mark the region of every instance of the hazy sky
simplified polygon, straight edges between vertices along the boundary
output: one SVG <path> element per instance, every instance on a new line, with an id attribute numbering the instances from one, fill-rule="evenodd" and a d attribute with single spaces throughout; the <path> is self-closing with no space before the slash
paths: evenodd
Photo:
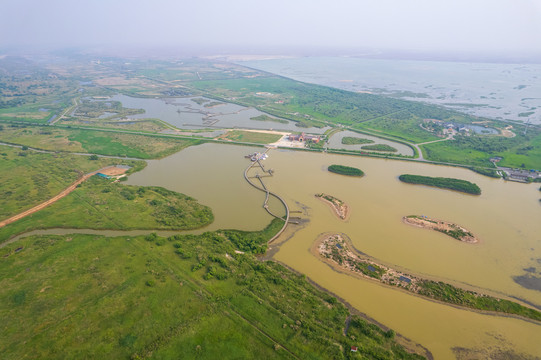
<path id="1" fill-rule="evenodd" d="M 504 52 L 541 53 L 541 0 L 264 0 L 92 0 L 0 0 L 0 47 L 19 45 L 32 46 L 92 46 L 124 44 L 131 46 L 214 46 L 243 45 L 262 48 L 280 46 L 293 47 L 330 46 L 337 47 L 453 51 Z"/>

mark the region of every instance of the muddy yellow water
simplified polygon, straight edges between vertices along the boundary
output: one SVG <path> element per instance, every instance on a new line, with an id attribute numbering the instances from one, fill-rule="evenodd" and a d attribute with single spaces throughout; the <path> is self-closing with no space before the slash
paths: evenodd
<path id="1" fill-rule="evenodd" d="M 338 273 L 308 251 L 319 234 L 331 231 L 346 233 L 352 240 L 356 248 L 383 263 L 411 273 L 442 280 L 502 297 L 515 297 L 541 306 L 541 292 L 525 288 L 513 281 L 513 276 L 525 275 L 524 268 L 541 268 L 541 213 L 539 185 L 527 185 L 486 178 L 464 169 L 407 162 L 277 150 L 272 150 L 264 165 L 275 170 L 274 177 L 264 179 L 268 187 L 286 200 L 292 210 L 303 210 L 301 217 L 309 221 L 303 225 L 291 225 L 281 239 L 285 239 L 274 258 L 303 273 L 374 319 L 428 348 L 437 359 L 455 358 L 452 348 L 458 347 L 483 351 L 481 358 L 504 351 L 541 357 L 541 325 L 519 319 L 482 314 L 434 302 L 373 282 Z M 188 149 L 162 160 L 151 161 L 145 171 L 131 176 L 130 183 L 162 186 L 185 193 L 212 207 L 216 221 L 206 229 L 233 228 L 252 230 L 263 228 L 271 219 L 261 206 L 264 196 L 244 182 L 243 171 L 250 161 L 242 157 L 255 149 L 242 147 L 206 144 Z M 460 224 L 480 238 L 480 244 L 465 244 L 439 233 L 402 224 L 401 217 L 412 214 L 424 215 Z M 404 173 L 461 178 L 477 183 L 483 191 L 481 197 L 398 182 L 397 176 Z M 314 198 L 314 193 L 330 194 L 348 203 L 352 213 L 347 222 L 339 220 L 325 204 Z M 340 164 L 358 167 L 367 174 L 362 178 L 352 178 L 329 173 L 325 168 L 331 164 Z"/>

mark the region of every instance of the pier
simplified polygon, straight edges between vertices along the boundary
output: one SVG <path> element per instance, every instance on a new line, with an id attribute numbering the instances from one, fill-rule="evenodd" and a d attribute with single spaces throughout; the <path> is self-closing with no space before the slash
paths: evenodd
<path id="1" fill-rule="evenodd" d="M 265 193 L 265 200 L 263 204 L 263 208 L 272 216 L 281 220 L 285 222 L 281 230 L 266 243 L 270 244 L 272 242 L 282 234 L 290 221 L 290 213 L 289 208 L 286 202 L 278 195 L 270 191 L 263 182 L 262 177 L 272 176 L 272 170 L 266 170 L 258 158 L 257 160 L 252 162 L 246 169 L 244 173 L 245 180 L 251 185 L 255 188 Z M 272 196 L 279 200 L 284 206 L 286 211 L 286 215 L 285 219 L 273 213 L 268 207 L 268 203 L 270 196 Z M 262 169 L 263 173 L 268 175 L 260 175 L 258 174 L 254 177 L 249 177 L 248 174 L 249 170 L 255 167 L 256 165 Z M 259 180 L 260 185 L 252 181 L 253 178 L 255 178 Z M 268 147 L 264 154 L 266 154 L 270 149 Z"/>

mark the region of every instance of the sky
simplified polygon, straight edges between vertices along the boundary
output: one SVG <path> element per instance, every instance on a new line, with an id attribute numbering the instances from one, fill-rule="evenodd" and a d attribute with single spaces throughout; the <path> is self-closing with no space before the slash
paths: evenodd
<path id="1" fill-rule="evenodd" d="M 256 49 L 327 47 L 355 49 L 384 49 L 444 52 L 462 51 L 473 52 L 541 54 L 541 0 L 264 0 L 92 0 L 0 0 L 0 48 L 23 46 L 29 48 L 54 47 L 120 46 L 141 47 L 155 46 L 168 47 L 232 48 L 237 52 L 239 48 Z"/>

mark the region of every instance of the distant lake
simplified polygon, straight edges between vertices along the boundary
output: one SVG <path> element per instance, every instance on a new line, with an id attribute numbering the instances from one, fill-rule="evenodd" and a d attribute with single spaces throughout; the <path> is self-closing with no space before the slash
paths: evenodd
<path id="1" fill-rule="evenodd" d="M 240 62 L 240 64 L 301 81 L 334 87 L 351 91 L 360 91 L 440 105 L 469 114 L 504 120 L 530 121 L 541 124 L 541 64 L 506 64 L 395 60 L 380 60 L 342 57 L 307 57 L 301 58 L 264 60 Z"/>

